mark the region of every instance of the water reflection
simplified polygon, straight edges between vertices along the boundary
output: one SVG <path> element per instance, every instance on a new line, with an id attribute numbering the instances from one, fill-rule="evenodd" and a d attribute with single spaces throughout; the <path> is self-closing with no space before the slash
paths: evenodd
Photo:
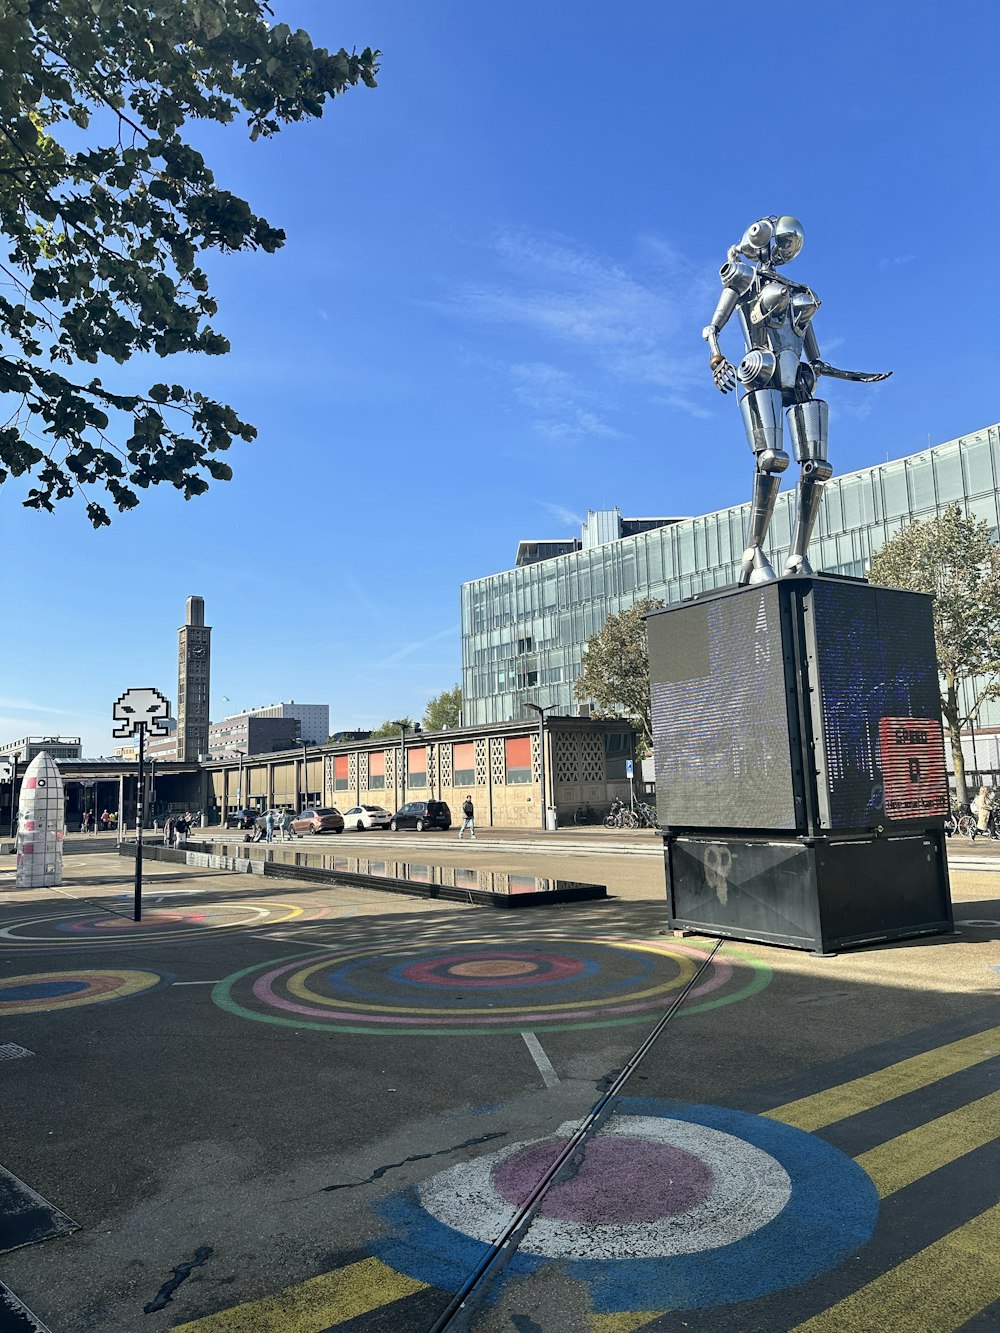
<path id="1" fill-rule="evenodd" d="M 391 860 L 342 855 L 317 850 L 301 851 L 270 846 L 235 844 L 224 848 L 224 854 L 272 862 L 276 867 L 283 864 L 367 878 L 392 880 L 426 887 L 435 886 L 447 890 L 457 890 L 471 893 L 510 896 L 567 892 L 575 896 L 606 897 L 606 887 L 582 882 L 468 867 L 451 867 L 399 860 Z"/>

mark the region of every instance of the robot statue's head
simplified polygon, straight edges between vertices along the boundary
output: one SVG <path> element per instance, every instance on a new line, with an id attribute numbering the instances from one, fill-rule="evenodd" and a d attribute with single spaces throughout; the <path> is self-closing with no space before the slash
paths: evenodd
<path id="1" fill-rule="evenodd" d="M 796 218 L 789 216 L 782 216 L 777 218 L 774 224 L 774 235 L 772 243 L 772 261 L 776 264 L 784 264 L 794 259 L 801 251 L 804 241 L 804 231 L 802 225 Z"/>
<path id="2" fill-rule="evenodd" d="M 758 220 L 747 228 L 737 248 L 746 257 L 759 262 L 780 265 L 789 262 L 797 256 L 804 242 L 804 231 L 800 222 L 792 216 L 772 216 Z"/>

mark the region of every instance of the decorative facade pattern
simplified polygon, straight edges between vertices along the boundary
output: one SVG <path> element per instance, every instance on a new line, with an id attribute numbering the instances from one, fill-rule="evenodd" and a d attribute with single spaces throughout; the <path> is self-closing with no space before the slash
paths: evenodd
<path id="1" fill-rule="evenodd" d="M 498 787 L 504 785 L 506 780 L 506 763 L 503 737 L 490 737 L 490 778 L 493 786 Z"/>
<path id="2" fill-rule="evenodd" d="M 487 758 L 487 743 L 485 738 L 476 739 L 475 746 L 476 786 L 488 786 L 489 770 Z"/>
<path id="3" fill-rule="evenodd" d="M 439 747 L 439 765 L 441 782 L 442 786 L 451 786 L 453 779 L 453 745 L 449 743 L 442 743 Z"/>

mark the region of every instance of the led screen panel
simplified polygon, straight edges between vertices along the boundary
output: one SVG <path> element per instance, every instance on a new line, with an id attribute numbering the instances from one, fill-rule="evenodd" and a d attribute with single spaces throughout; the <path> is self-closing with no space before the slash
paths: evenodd
<path id="1" fill-rule="evenodd" d="M 815 729 L 822 741 L 817 750 L 821 823 L 834 830 L 859 829 L 940 818 L 947 814 L 948 794 L 943 745 L 939 684 L 930 598 L 892 589 L 819 581 L 814 585 L 807 603 L 807 630 L 813 649 L 810 675 Z"/>
<path id="2" fill-rule="evenodd" d="M 647 620 L 658 813 L 660 825 L 672 827 L 793 830 L 796 823 L 778 585 L 767 585 L 731 595 L 672 608 Z"/>

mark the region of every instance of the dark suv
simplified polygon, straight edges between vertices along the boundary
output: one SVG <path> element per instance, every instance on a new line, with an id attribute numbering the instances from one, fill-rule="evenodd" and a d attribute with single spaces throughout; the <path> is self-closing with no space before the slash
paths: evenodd
<path id="1" fill-rule="evenodd" d="M 408 802 L 395 813 L 390 822 L 390 830 L 413 828 L 420 832 L 427 828 L 438 828 L 447 831 L 451 826 L 451 818 L 449 806 L 445 802 L 429 800 Z"/>

